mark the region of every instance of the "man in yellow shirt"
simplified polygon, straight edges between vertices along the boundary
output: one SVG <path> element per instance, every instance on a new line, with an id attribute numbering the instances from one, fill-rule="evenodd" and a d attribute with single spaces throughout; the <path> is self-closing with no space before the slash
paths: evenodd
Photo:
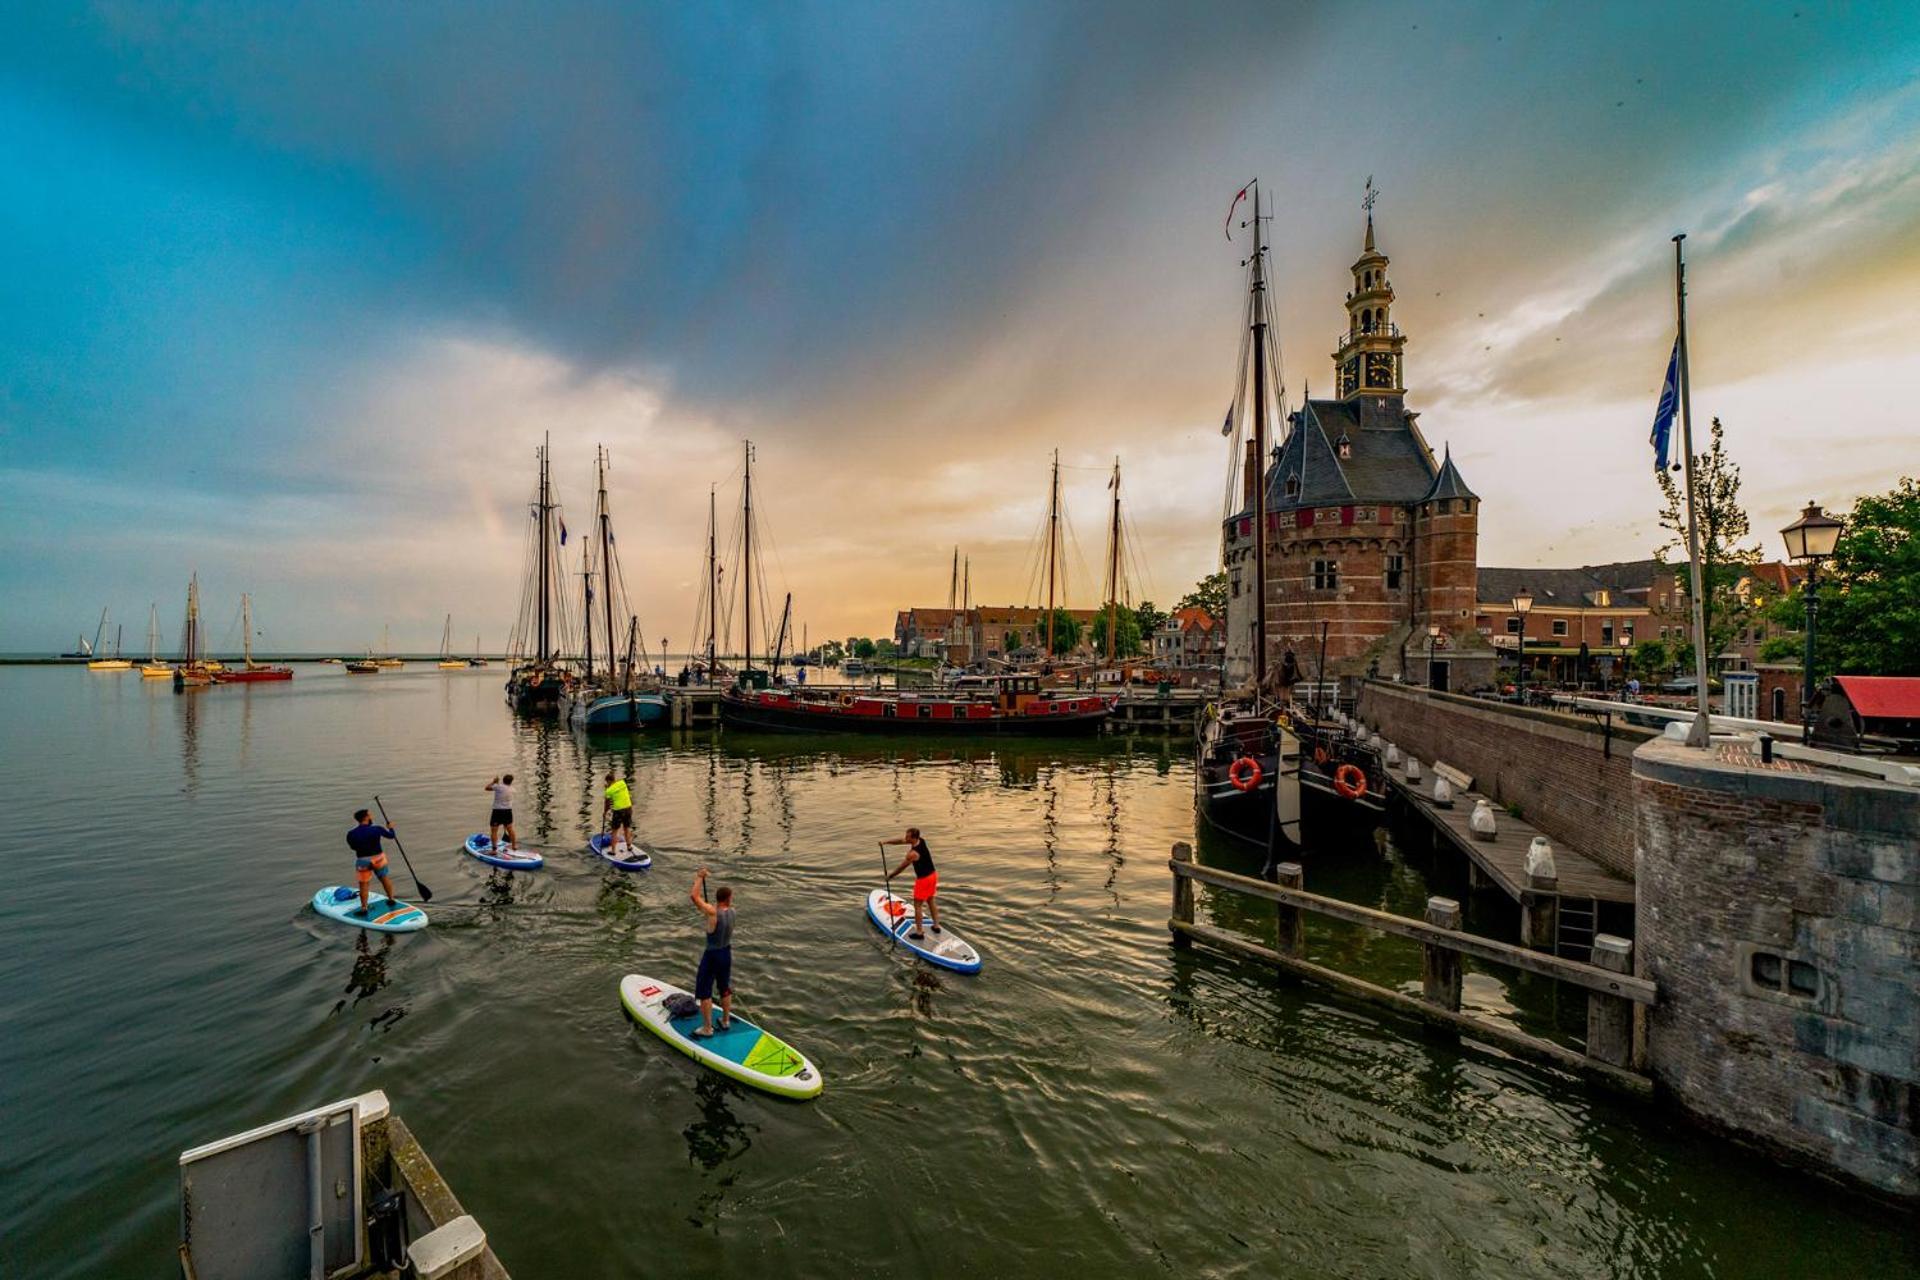
<path id="1" fill-rule="evenodd" d="M 610 770 L 605 777 L 606 784 L 603 803 L 603 819 L 609 815 L 614 857 L 625 857 L 629 849 L 632 837 L 632 799 L 629 784 L 624 780 L 618 779 Z"/>

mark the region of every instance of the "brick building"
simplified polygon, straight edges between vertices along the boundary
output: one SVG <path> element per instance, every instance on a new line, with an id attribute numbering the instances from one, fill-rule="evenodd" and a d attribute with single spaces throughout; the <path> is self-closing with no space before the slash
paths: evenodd
<path id="1" fill-rule="evenodd" d="M 1045 647 L 1047 610 L 1036 606 L 976 606 L 964 609 L 914 607 L 896 612 L 895 644 L 909 656 L 938 657 L 961 667 L 986 660 L 1005 660 L 1014 655 L 1035 656 Z M 1091 655 L 1091 627 L 1104 611 L 1096 609 L 1064 609 L 1064 613 L 1080 624 L 1081 632 L 1076 652 Z"/>
<path id="2" fill-rule="evenodd" d="M 1249 447 L 1241 509 L 1225 522 L 1225 562 L 1228 578 L 1227 679 L 1236 685 L 1252 678 L 1255 482 L 1266 484 L 1269 670 L 1291 649 L 1310 677 L 1320 653 L 1323 624 L 1329 673 L 1353 675 L 1372 669 L 1425 684 L 1429 677 L 1429 626 L 1439 627 L 1432 678 L 1459 688 L 1489 681 L 1493 675 L 1494 652 L 1475 626 L 1478 499 L 1449 456 L 1436 458 L 1405 402 L 1403 354 L 1406 338 L 1390 315 L 1395 296 L 1369 214 L 1363 252 L 1351 268 L 1355 287 L 1346 295 L 1347 326 L 1333 354 L 1338 399 L 1308 400 L 1288 418 L 1285 439 L 1264 471 Z"/>
<path id="3" fill-rule="evenodd" d="M 1217 670 L 1224 657 L 1226 642 L 1224 621 L 1215 618 L 1204 609 L 1191 607 L 1176 610 L 1150 639 L 1152 657 L 1156 666 L 1166 670 L 1206 668 Z"/>
<path id="4" fill-rule="evenodd" d="M 1568 679 L 1611 673 L 1619 659 L 1639 640 L 1651 637 L 1658 617 L 1649 601 L 1672 575 L 1651 559 L 1566 569 L 1489 567 L 1478 570 L 1475 627 L 1501 655 L 1503 664 L 1512 664 L 1524 624 L 1528 667 Z M 1523 588 L 1533 597 L 1531 611 L 1523 617 L 1512 609 L 1512 600 Z M 1677 606 L 1684 618 L 1684 596 Z"/>

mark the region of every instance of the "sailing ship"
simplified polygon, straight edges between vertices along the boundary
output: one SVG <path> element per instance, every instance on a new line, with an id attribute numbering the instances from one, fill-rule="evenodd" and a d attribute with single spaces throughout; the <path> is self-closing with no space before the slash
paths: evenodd
<path id="1" fill-rule="evenodd" d="M 469 660 L 456 658 L 451 653 L 451 616 L 449 612 L 443 628 L 443 638 L 437 667 L 444 670 L 453 669 L 467 669 L 470 665 Z"/>
<path id="2" fill-rule="evenodd" d="M 131 669 L 133 663 L 121 655 L 121 632 L 117 628 L 111 656 L 103 655 L 102 642 L 109 615 L 109 609 L 103 608 L 95 639 L 90 651 L 94 656 L 87 662 L 88 670 L 101 671 L 118 671 Z"/>
<path id="3" fill-rule="evenodd" d="M 1195 757 L 1196 803 L 1200 815 L 1215 831 L 1267 851 L 1269 869 L 1280 853 L 1298 846 L 1300 834 L 1300 772 L 1298 739 L 1293 735 L 1277 681 L 1269 680 L 1266 480 L 1264 469 L 1268 456 L 1269 372 L 1277 398 L 1281 387 L 1277 351 L 1270 352 L 1271 305 L 1266 286 L 1262 193 L 1253 183 L 1253 251 L 1248 260 L 1247 322 L 1229 422 L 1245 422 L 1248 415 L 1238 412 L 1251 400 L 1252 439 L 1243 464 L 1250 469 L 1251 509 L 1244 514 L 1253 530 L 1252 684 L 1212 707 L 1196 729 Z M 1239 459 L 1240 439 L 1236 433 L 1231 458 Z"/>
<path id="4" fill-rule="evenodd" d="M 582 546 L 582 672 L 579 680 L 567 688 L 561 696 L 560 713 L 567 723 L 593 731 L 632 729 L 666 720 L 667 706 L 664 696 L 638 666 L 638 618 L 627 611 L 624 578 L 619 567 L 606 485 L 607 453 L 603 446 L 596 453 L 596 508 L 594 529 Z M 628 619 L 623 657 L 615 659 L 615 632 L 616 604 Z M 596 671 L 595 629 L 603 640 L 603 665 Z"/>
<path id="5" fill-rule="evenodd" d="M 489 665 L 488 660 L 480 654 L 480 635 L 476 633 L 473 655 L 466 660 L 466 665 L 471 668 L 483 668 Z"/>
<path id="6" fill-rule="evenodd" d="M 199 596 L 196 573 L 190 577 L 185 623 L 183 627 L 180 659 L 173 671 L 173 686 L 176 692 L 212 685 L 214 673 L 202 657 L 202 639 L 200 633 L 200 619 Z"/>
<path id="7" fill-rule="evenodd" d="M 150 603 L 150 615 L 148 633 L 149 654 L 146 662 L 138 668 L 143 679 L 171 678 L 172 673 L 171 665 L 158 659 L 157 650 L 159 643 L 159 634 L 157 616 L 157 603 Z"/>
<path id="8" fill-rule="evenodd" d="M 256 663 L 252 658 L 251 643 L 253 629 L 249 594 L 243 593 L 242 598 L 244 663 L 240 669 L 222 669 L 213 674 L 214 682 L 219 684 L 288 681 L 294 677 L 290 666 Z"/>
<path id="9" fill-rule="evenodd" d="M 375 658 L 369 655 L 369 659 L 381 668 L 396 668 L 405 666 L 405 660 L 392 654 L 390 639 L 390 627 L 383 624 L 382 645 L 382 656 Z"/>
<path id="10" fill-rule="evenodd" d="M 514 663 L 505 687 L 508 701 L 518 713 L 556 714 L 564 686 L 573 682 L 573 672 L 561 656 L 566 649 L 567 620 L 562 593 L 558 589 L 560 552 L 566 536 L 564 520 L 552 495 L 549 442 L 538 448 L 538 483 L 531 511 L 534 528 L 519 614 L 509 640 L 509 661 Z"/>

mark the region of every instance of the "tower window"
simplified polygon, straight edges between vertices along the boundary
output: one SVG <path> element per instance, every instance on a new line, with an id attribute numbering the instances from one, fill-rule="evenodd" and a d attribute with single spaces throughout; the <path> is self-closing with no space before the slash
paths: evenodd
<path id="1" fill-rule="evenodd" d="M 1399 554 L 1391 554 L 1386 557 L 1385 566 L 1385 587 L 1390 590 L 1397 590 L 1401 588 L 1404 571 L 1404 556 Z"/>
<path id="2" fill-rule="evenodd" d="M 1352 443 L 1349 437 L 1343 432 L 1336 442 L 1337 455 L 1341 460 L 1350 459 L 1352 455 Z"/>
<path id="3" fill-rule="evenodd" d="M 1291 475 L 1286 478 L 1284 489 L 1286 497 L 1293 498 L 1298 496 L 1300 485 L 1299 476 Z"/>
<path id="4" fill-rule="evenodd" d="M 1313 562 L 1311 583 L 1314 590 L 1338 590 L 1338 570 L 1337 561 L 1316 558 Z"/>

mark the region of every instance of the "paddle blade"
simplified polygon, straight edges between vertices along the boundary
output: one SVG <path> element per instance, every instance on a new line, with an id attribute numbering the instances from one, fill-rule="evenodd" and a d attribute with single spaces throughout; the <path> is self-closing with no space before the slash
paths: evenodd
<path id="1" fill-rule="evenodd" d="M 430 903 L 434 897 L 429 887 L 415 877 L 415 882 L 417 895 L 423 903 Z"/>

